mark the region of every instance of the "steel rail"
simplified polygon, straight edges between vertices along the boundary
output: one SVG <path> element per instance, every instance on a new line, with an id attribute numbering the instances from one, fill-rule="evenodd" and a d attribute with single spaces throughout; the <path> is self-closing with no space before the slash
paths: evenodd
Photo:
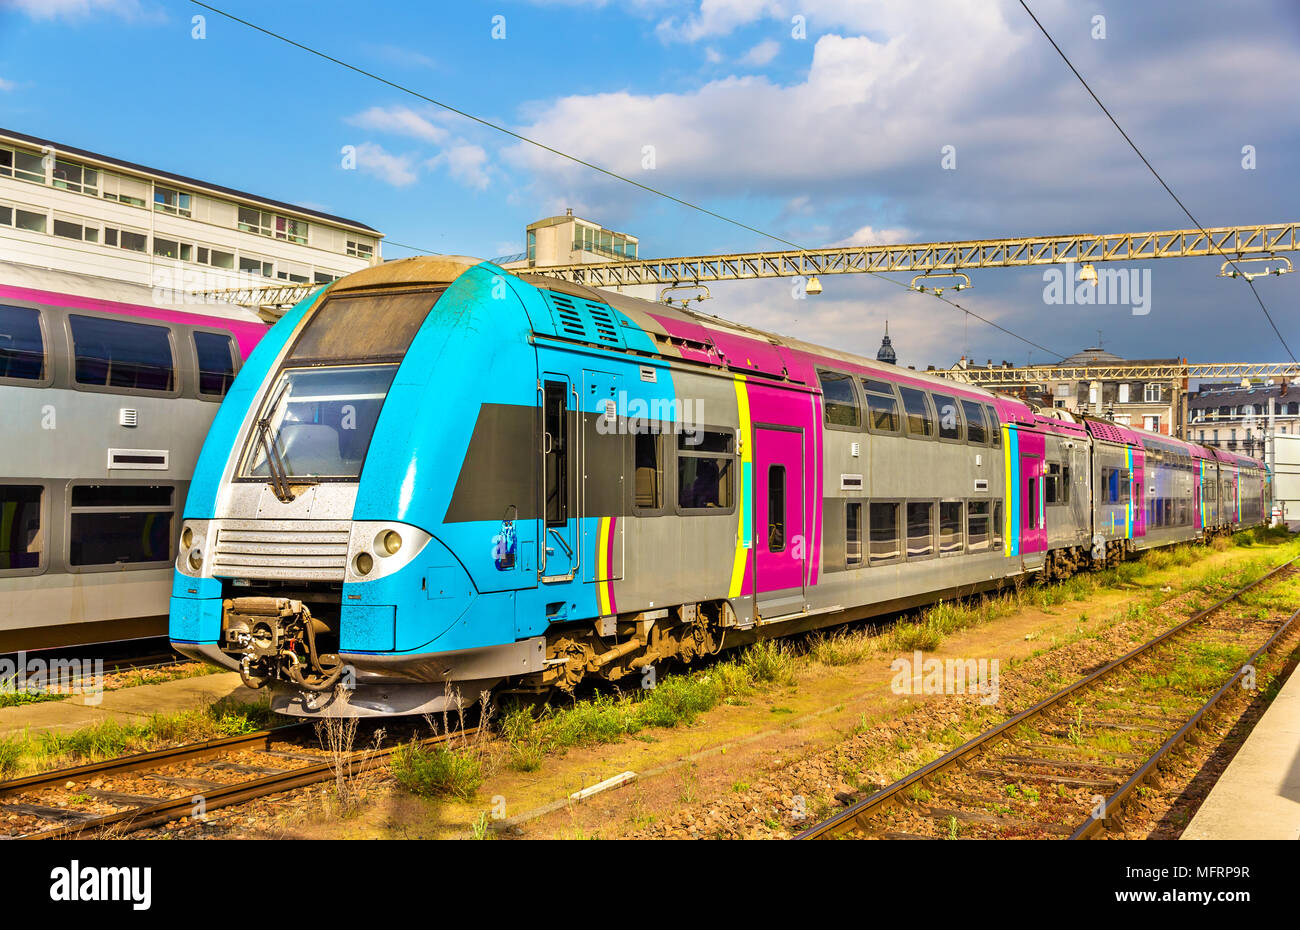
<path id="1" fill-rule="evenodd" d="M 330 759 L 288 771 L 193 793 L 187 796 L 169 799 L 155 804 L 112 813 L 88 820 L 62 825 L 43 832 L 14 837 L 21 840 L 39 840 L 72 838 L 93 830 L 104 830 L 120 825 L 123 833 L 144 829 L 193 815 L 197 798 L 201 799 L 203 812 L 243 803 L 273 794 L 294 790 L 337 777 L 338 760 Z M 383 750 L 354 752 L 347 761 L 349 775 L 355 775 L 375 767 L 408 744 L 398 744 Z M 453 737 L 469 737 L 477 734 L 480 728 L 474 727 L 443 734 L 420 741 L 417 745 L 426 746 L 442 743 Z"/>
<path id="2" fill-rule="evenodd" d="M 1148 760 L 1102 804 L 1102 818 L 1091 817 L 1070 836 L 1071 840 L 1091 839 L 1105 824 L 1110 811 L 1118 812 L 1129 796 L 1155 771 L 1159 764 L 1176 748 L 1182 744 L 1193 729 L 1197 728 L 1203 718 L 1229 691 L 1264 654 L 1271 649 L 1278 640 L 1291 630 L 1300 614 L 1298 609 L 1256 650 L 1236 673 L 1171 736 L 1162 744 Z"/>
<path id="3" fill-rule="evenodd" d="M 1285 569 L 1300 561 L 1298 557 L 1287 561 L 1184 621 L 1090 674 L 986 731 L 901 779 L 795 836 L 795 840 L 806 840 L 841 834 L 858 825 L 865 825 L 865 819 L 892 803 L 904 791 L 949 768 L 957 762 L 998 741 L 1011 729 L 1037 716 L 1141 655 L 1149 652 Z"/>
<path id="4" fill-rule="evenodd" d="M 0 798 L 22 792 L 47 788 L 97 775 L 111 775 L 135 770 L 154 768 L 212 756 L 262 743 L 270 744 L 271 740 L 304 732 L 313 725 L 307 721 L 258 731 L 125 756 L 99 762 L 90 763 L 0 782 Z"/>

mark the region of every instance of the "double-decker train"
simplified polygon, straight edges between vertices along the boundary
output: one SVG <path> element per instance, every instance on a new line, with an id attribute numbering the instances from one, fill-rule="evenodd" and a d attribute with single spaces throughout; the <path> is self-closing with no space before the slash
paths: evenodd
<path id="1" fill-rule="evenodd" d="M 1141 550 L 1261 523 L 1268 511 L 1268 486 L 1261 462 L 1100 420 L 1035 409 L 1017 400 L 671 307 L 457 257 L 394 261 L 344 277 L 287 313 L 252 353 L 218 412 L 189 487 L 171 604 L 171 638 L 178 651 L 241 671 L 248 685 L 271 688 L 276 710 L 297 715 L 389 715 L 437 711 L 496 688 L 530 691 L 571 688 L 587 675 L 612 680 L 664 659 L 688 660 L 763 637 L 787 635 L 995 587 L 1026 573 L 1060 576 Z"/>
<path id="2" fill-rule="evenodd" d="M 0 286 L 0 584 L 0 653 L 165 635 L 181 508 L 204 435 L 242 361 L 268 328 L 255 320 L 186 312 L 5 283 Z"/>

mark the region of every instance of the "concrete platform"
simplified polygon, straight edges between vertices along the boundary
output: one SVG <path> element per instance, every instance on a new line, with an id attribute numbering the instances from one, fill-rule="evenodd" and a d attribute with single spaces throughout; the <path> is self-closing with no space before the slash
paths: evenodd
<path id="1" fill-rule="evenodd" d="M 1286 682 L 1183 833 L 1180 839 L 1300 839 L 1300 673 L 1294 673 Z"/>
<path id="2" fill-rule="evenodd" d="M 224 672 L 210 675 L 126 688 L 97 695 L 81 695 L 62 700 L 0 708 L 0 738 L 28 730 L 33 733 L 57 730 L 73 730 L 92 725 L 107 719 L 115 719 L 121 722 L 141 722 L 153 714 L 203 708 L 222 698 L 230 697 L 239 701 L 256 702 L 265 694 L 243 687 L 238 672 Z"/>

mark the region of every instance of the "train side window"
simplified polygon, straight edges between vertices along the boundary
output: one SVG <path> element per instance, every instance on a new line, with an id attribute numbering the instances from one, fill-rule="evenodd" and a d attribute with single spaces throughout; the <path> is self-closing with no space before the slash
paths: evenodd
<path id="1" fill-rule="evenodd" d="M 825 421 L 827 425 L 851 427 L 858 427 L 861 422 L 857 397 L 853 385 L 853 379 L 848 375 L 818 369 L 818 376 L 823 394 L 825 410 Z"/>
<path id="2" fill-rule="evenodd" d="M 135 390 L 170 392 L 175 384 L 175 369 L 169 331 L 166 327 L 119 320 L 74 315 L 69 317 L 73 340 L 75 360 L 75 379 L 78 384 Z"/>
<path id="3" fill-rule="evenodd" d="M 914 437 L 931 437 L 935 435 L 934 417 L 925 391 L 900 385 L 899 389 L 905 415 L 904 419 L 908 435 Z"/>
<path id="4" fill-rule="evenodd" d="M 900 505 L 895 502 L 870 502 L 869 507 L 869 560 L 871 565 L 895 560 L 900 557 L 899 513 Z"/>
<path id="5" fill-rule="evenodd" d="M 963 549 L 963 503 L 958 501 L 940 501 L 939 506 L 939 550 L 941 555 L 959 554 Z"/>
<path id="6" fill-rule="evenodd" d="M 954 397 L 940 394 L 933 394 L 932 396 L 939 423 L 939 438 L 943 439 L 962 440 L 962 423 L 958 405 Z"/>
<path id="7" fill-rule="evenodd" d="M 768 480 L 768 552 L 782 552 L 785 548 L 786 518 L 786 470 L 784 466 L 774 465 L 769 467 Z"/>
<path id="8" fill-rule="evenodd" d="M 870 431 L 878 433 L 897 434 L 901 426 L 897 400 L 892 384 L 878 380 L 864 379 L 861 381 L 866 401 Z"/>
<path id="9" fill-rule="evenodd" d="M 565 382 L 544 381 L 544 449 L 545 517 L 547 527 L 564 527 L 568 521 L 568 439 L 567 386 Z"/>
<path id="10" fill-rule="evenodd" d="M 45 352 L 40 320 L 40 312 L 36 309 L 6 306 L 0 306 L 0 377 L 27 380 L 43 380 L 45 376 Z"/>
<path id="11" fill-rule="evenodd" d="M 1118 502 L 1129 502 L 1131 495 L 1131 472 L 1126 469 L 1118 469 Z"/>
<path id="12" fill-rule="evenodd" d="M 863 562 L 862 541 L 862 504 L 858 502 L 847 502 L 845 511 L 846 517 L 845 537 L 846 541 L 846 567 L 852 567 L 861 566 Z"/>
<path id="13" fill-rule="evenodd" d="M 174 515 L 174 487 L 165 485 L 84 485 L 73 487 L 71 496 L 69 564 L 73 566 L 109 566 L 127 564 L 168 562 L 173 559 L 172 534 Z"/>
<path id="14" fill-rule="evenodd" d="M 634 452 L 634 468 L 635 472 L 634 491 L 634 505 L 637 510 L 657 511 L 663 507 L 663 476 L 662 435 L 657 433 L 640 432 L 635 435 Z"/>
<path id="15" fill-rule="evenodd" d="M 1044 489 L 1044 499 L 1046 504 L 1064 505 L 1069 503 L 1070 495 L 1070 466 L 1057 463 L 1048 463 Z"/>
<path id="16" fill-rule="evenodd" d="M 229 335 L 204 332 L 194 332 L 193 337 L 199 368 L 199 378 L 198 393 L 216 397 L 225 396 L 234 378 L 234 347 L 233 340 Z"/>
<path id="17" fill-rule="evenodd" d="M 38 485 L 0 485 L 0 571 L 23 570 L 39 568 L 44 547 L 44 535 L 42 523 L 43 487 Z"/>
<path id="18" fill-rule="evenodd" d="M 1000 548 L 1003 544 L 1003 503 L 1000 499 L 993 501 L 993 514 L 991 523 L 994 548 Z"/>
<path id="19" fill-rule="evenodd" d="M 1001 427 L 999 419 L 995 409 L 991 404 L 985 404 L 985 412 L 990 434 L 990 442 L 993 447 L 1000 447 L 1001 443 Z"/>
<path id="20" fill-rule="evenodd" d="M 689 435 L 684 433 L 679 436 L 677 457 L 678 507 L 682 511 L 701 512 L 732 509 L 734 501 L 734 433 L 705 430 Z"/>
<path id="21" fill-rule="evenodd" d="M 967 427 L 967 437 L 969 442 L 982 445 L 987 443 L 987 430 L 985 424 L 982 404 L 967 400 L 962 400 L 961 403 Z"/>
<path id="22" fill-rule="evenodd" d="M 991 546 L 990 507 L 990 502 L 986 500 L 973 500 L 968 502 L 966 506 L 967 522 L 967 546 L 970 552 L 978 552 L 987 551 Z"/>
<path id="23" fill-rule="evenodd" d="M 908 559 L 928 557 L 934 553 L 934 540 L 933 519 L 934 503 L 926 501 L 909 501 L 906 506 L 907 526 L 907 555 Z"/>

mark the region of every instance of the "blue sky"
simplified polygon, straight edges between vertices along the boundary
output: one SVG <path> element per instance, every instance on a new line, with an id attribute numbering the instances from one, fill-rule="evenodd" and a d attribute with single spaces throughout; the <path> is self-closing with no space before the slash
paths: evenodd
<path id="1" fill-rule="evenodd" d="M 595 0 L 382 4 L 224 1 L 214 5 L 441 100 L 805 246 L 1179 228 L 1190 225 L 1093 104 L 1014 0 Z M 571 205 L 581 215 L 639 236 L 646 256 L 777 248 L 776 243 L 581 169 L 178 0 L 0 0 L 0 126 L 361 219 L 403 244 L 488 257 L 522 249 L 525 224 Z M 1299 220 L 1300 112 L 1289 78 L 1300 52 L 1300 14 L 1293 0 L 1244 0 L 1232 6 L 1189 0 L 1130 3 L 1031 0 L 1031 6 L 1160 171 L 1204 225 Z M 1064 354 L 1098 342 L 1125 358 L 1185 356 L 1198 361 L 1282 360 L 1286 357 L 1244 285 L 1217 278 L 1217 259 L 1151 263 L 1152 312 L 1047 305 L 1041 270 L 981 271 L 959 299 L 973 310 Z M 964 352 L 978 359 L 1049 360 L 1026 346 L 933 300 L 865 277 L 827 277 L 823 296 L 795 301 L 787 281 L 717 285 L 707 311 L 803 338 L 874 354 L 886 318 L 904 364 L 949 364 Z M 1256 282 L 1293 349 L 1300 350 L 1296 276 Z M 342 169 L 340 148 L 357 146 L 359 170 Z M 206 39 L 192 39 L 192 16 L 206 14 Z M 956 147 L 956 169 L 940 166 L 946 145 Z M 1255 146 L 1256 168 L 1241 166 L 1244 145 Z M 504 17 L 505 39 L 492 38 L 496 16 Z M 1105 17 L 1105 39 L 1094 38 L 1098 14 Z"/>

